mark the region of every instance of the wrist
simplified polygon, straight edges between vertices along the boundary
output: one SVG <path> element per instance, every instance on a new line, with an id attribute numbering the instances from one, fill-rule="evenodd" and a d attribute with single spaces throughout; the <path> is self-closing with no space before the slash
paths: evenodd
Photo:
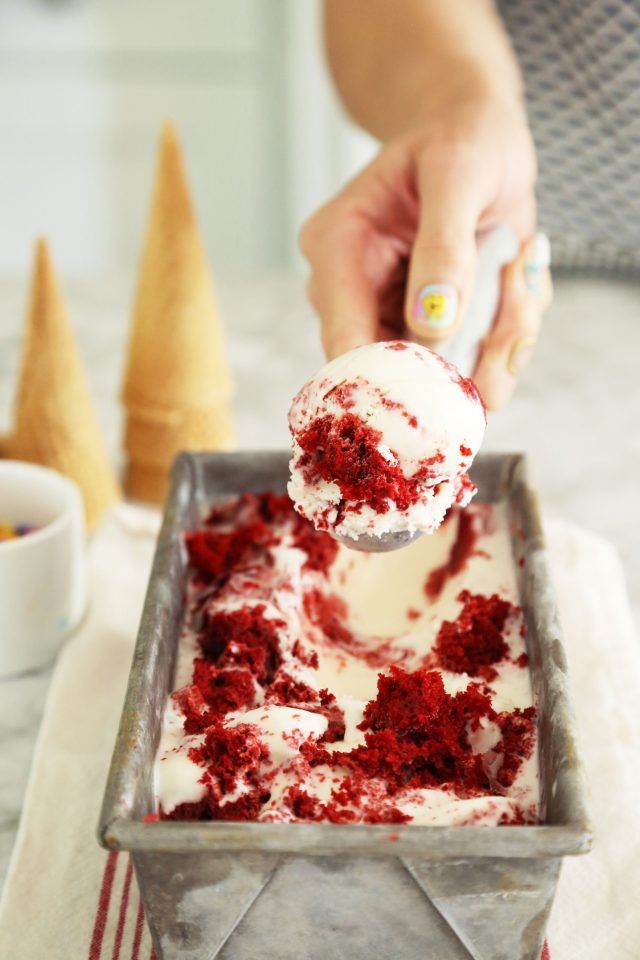
<path id="1" fill-rule="evenodd" d="M 504 69 L 501 74 L 476 63 L 453 61 L 446 65 L 447 77 L 436 82 L 433 71 L 426 71 L 414 80 L 412 86 L 399 101 L 398 109 L 386 125 L 386 131 L 382 137 L 385 141 L 414 130 L 438 127 L 453 134 L 458 127 L 466 127 L 471 120 L 477 122 L 479 118 L 500 114 L 527 127 L 527 121 L 521 81 L 517 70 Z"/>

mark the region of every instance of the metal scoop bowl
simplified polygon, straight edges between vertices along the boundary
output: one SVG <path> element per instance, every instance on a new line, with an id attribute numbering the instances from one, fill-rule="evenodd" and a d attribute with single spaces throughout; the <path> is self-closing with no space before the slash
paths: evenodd
<path id="1" fill-rule="evenodd" d="M 421 536 L 421 531 L 398 531 L 388 533 L 378 536 L 366 534 L 353 538 L 332 533 L 333 537 L 344 546 L 357 551 L 371 553 L 387 553 L 405 547 Z"/>

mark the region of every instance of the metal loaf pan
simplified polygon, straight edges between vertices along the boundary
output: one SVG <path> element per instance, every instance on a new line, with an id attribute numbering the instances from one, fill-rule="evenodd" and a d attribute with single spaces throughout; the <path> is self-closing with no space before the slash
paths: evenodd
<path id="1" fill-rule="evenodd" d="M 524 556 L 525 562 L 517 566 L 534 689 L 538 704 L 543 823 L 537 826 L 459 826 L 142 822 L 154 809 L 152 773 L 165 701 L 171 686 L 176 645 L 181 623 L 186 570 L 180 542 L 182 531 L 199 525 L 212 502 L 242 491 L 284 490 L 288 456 L 285 452 L 184 454 L 176 460 L 137 641 L 124 708 L 106 789 L 99 830 L 100 841 L 106 848 L 131 851 L 158 960 L 323 960 L 327 958 L 381 960 L 538 960 L 563 855 L 584 854 L 591 844 L 591 827 L 559 626 L 536 501 L 528 485 L 523 455 L 478 456 L 473 471 L 480 501 L 508 503 L 515 559 Z"/>

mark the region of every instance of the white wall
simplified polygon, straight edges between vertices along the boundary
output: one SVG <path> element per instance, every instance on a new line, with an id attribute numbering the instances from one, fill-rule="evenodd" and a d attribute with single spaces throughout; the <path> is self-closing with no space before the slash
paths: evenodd
<path id="1" fill-rule="evenodd" d="M 1 0 L 0 21 L 0 273 L 23 272 L 29 261 L 33 237 L 41 232 L 49 236 L 62 272 L 80 274 L 132 268 L 136 258 L 148 199 L 157 131 L 166 116 L 175 119 L 184 143 L 193 191 L 212 261 L 218 271 L 241 273 L 295 263 L 295 238 L 300 221 L 370 155 L 372 146 L 339 116 L 322 61 L 317 0 Z"/>
<path id="2" fill-rule="evenodd" d="M 288 184 L 288 202 L 291 228 L 288 235 L 290 256 L 295 257 L 296 229 L 313 210 L 327 199 L 362 166 L 367 163 L 376 150 L 375 141 L 351 123 L 340 108 L 324 60 L 322 44 L 321 3 L 314 0 L 288 0 L 285 20 L 288 90 L 286 112 L 289 138 L 287 162 L 290 173 Z"/>

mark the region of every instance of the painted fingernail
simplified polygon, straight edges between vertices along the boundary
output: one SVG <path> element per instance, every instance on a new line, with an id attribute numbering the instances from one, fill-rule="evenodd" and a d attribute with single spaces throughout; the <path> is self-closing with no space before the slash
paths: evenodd
<path id="1" fill-rule="evenodd" d="M 458 295 L 456 289 L 448 284 L 428 284 L 421 288 L 416 298 L 412 315 L 416 328 L 422 328 L 426 330 L 441 330 L 449 328 L 455 323 L 458 306 Z"/>
<path id="2" fill-rule="evenodd" d="M 507 368 L 509 373 L 513 376 L 517 376 L 523 369 L 529 361 L 532 355 L 536 342 L 535 338 L 529 337 L 524 337 L 519 339 L 512 345 L 507 362 Z"/>
<path id="3" fill-rule="evenodd" d="M 538 293 L 540 286 L 541 274 L 550 267 L 551 261 L 551 249 L 549 240 L 546 234 L 540 232 L 535 234 L 528 245 L 524 266 L 526 282 L 528 289 L 533 293 Z"/>

